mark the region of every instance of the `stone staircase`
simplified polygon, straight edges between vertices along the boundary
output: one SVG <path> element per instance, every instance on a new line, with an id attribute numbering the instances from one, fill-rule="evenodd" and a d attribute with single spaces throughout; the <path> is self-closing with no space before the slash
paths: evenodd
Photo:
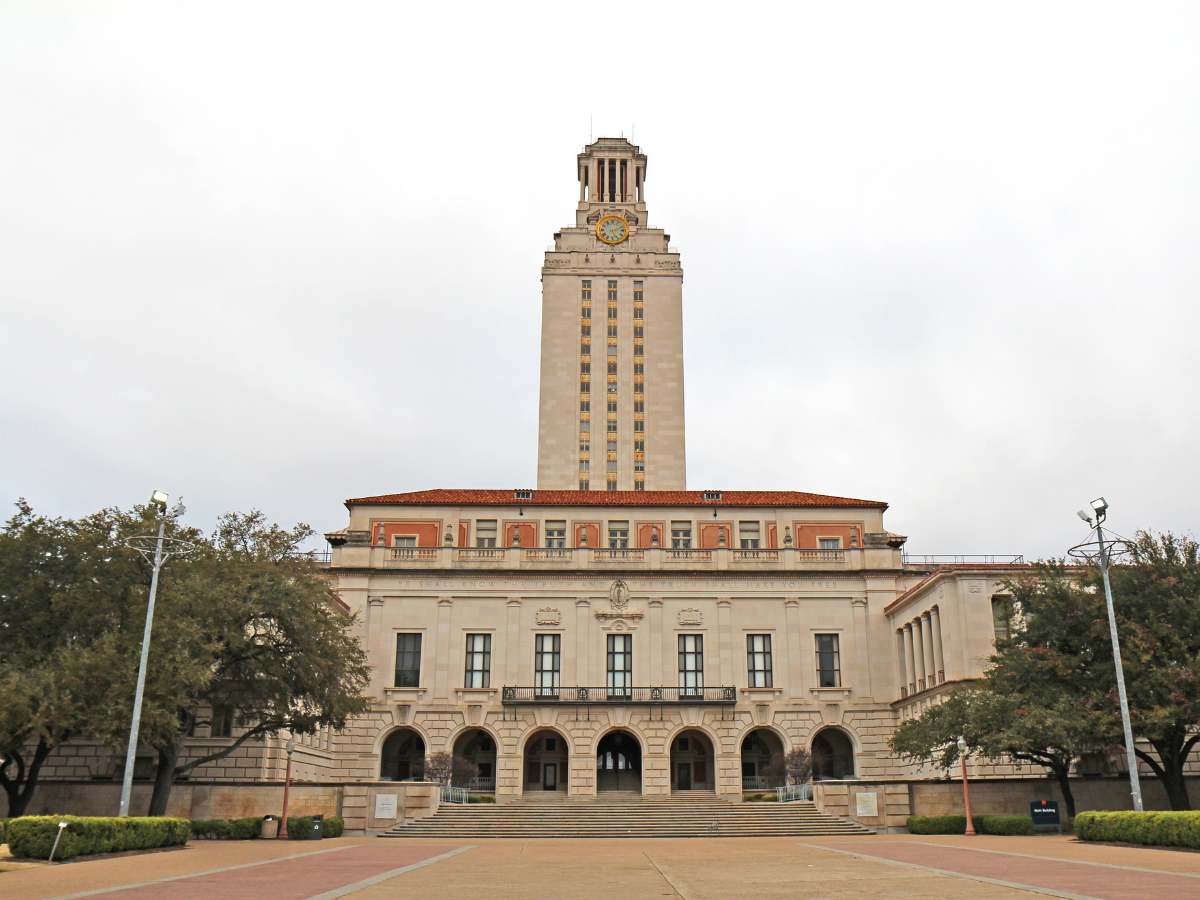
<path id="1" fill-rule="evenodd" d="M 822 814 L 810 800 L 785 803 L 733 803 L 699 791 L 666 797 L 645 797 L 635 794 L 604 793 L 595 799 L 568 799 L 560 795 L 525 797 L 502 804 L 442 804 L 434 816 L 397 826 L 380 836 L 393 838 L 422 837 L 467 839 L 494 838 L 611 838 L 853 835 L 874 833 L 858 823 Z"/>

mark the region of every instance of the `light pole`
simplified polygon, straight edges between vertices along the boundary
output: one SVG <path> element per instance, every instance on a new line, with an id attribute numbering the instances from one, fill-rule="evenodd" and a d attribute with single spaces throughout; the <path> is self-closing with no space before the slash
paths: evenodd
<path id="1" fill-rule="evenodd" d="M 1124 676 L 1114 604 L 1109 573 L 1109 564 L 1113 546 L 1123 550 L 1129 548 L 1125 541 L 1106 540 L 1102 525 L 1106 518 L 1108 503 L 1101 497 L 1091 502 L 1094 516 L 1081 509 L 1078 513 L 1079 517 L 1095 528 L 1097 540 L 1072 547 L 1069 553 L 1073 556 L 1090 560 L 1093 556 L 1097 559 L 1102 578 L 1119 699 L 1132 802 L 1136 811 L 1143 811 L 1143 804 Z M 1092 546 L 1097 548 L 1093 553 Z"/>
<path id="2" fill-rule="evenodd" d="M 972 836 L 976 834 L 973 824 L 972 811 L 971 809 L 966 761 L 969 748 L 964 736 L 960 735 L 957 740 L 957 747 L 959 751 L 965 813 L 966 818 L 965 835 Z"/>
<path id="3" fill-rule="evenodd" d="M 286 754 L 287 758 L 285 776 L 285 786 L 283 798 L 282 816 L 281 817 L 280 828 L 276 836 L 280 839 L 285 839 L 288 837 L 287 828 L 287 819 L 289 792 L 291 775 L 292 759 L 295 748 L 295 740 L 289 737 L 286 746 Z"/>
<path id="4" fill-rule="evenodd" d="M 151 496 L 150 503 L 154 507 L 158 523 L 157 538 L 146 536 L 132 538 L 125 543 L 148 560 L 152 560 L 152 573 L 136 687 L 132 718 L 118 816 L 127 816 L 129 811 L 148 658 L 159 575 L 162 566 L 170 556 L 190 552 L 192 544 L 185 541 L 164 537 L 168 495 L 156 489 Z"/>

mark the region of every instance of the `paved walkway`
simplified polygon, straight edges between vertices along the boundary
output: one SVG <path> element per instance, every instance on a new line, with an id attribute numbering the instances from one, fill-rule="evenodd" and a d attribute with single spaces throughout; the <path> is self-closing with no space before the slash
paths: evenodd
<path id="1" fill-rule="evenodd" d="M 1084 844 L 1067 837 L 923 836 L 891 835 L 866 837 L 607 840 L 491 840 L 472 842 L 346 838 L 318 842 L 194 842 L 185 849 L 38 866 L 0 873 L 0 897 L 205 898 L 244 898 L 284 900 L 409 896 L 514 898 L 671 897 L 704 900 L 721 898 L 848 897 L 923 897 L 1009 898 L 1045 894 L 1070 897 L 1200 897 L 1200 853 Z"/>

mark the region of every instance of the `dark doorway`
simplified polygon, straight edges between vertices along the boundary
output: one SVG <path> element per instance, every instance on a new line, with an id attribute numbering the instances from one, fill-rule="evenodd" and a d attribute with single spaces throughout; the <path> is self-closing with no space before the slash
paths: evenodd
<path id="1" fill-rule="evenodd" d="M 838 728 L 826 728 L 819 732 L 813 739 L 811 752 L 813 775 L 814 780 L 834 780 L 854 777 L 855 769 L 853 746 L 848 736 Z"/>
<path id="2" fill-rule="evenodd" d="M 557 764 L 553 763 L 543 763 L 543 777 L 542 784 L 543 790 L 550 791 L 557 791 Z"/>
<path id="3" fill-rule="evenodd" d="M 381 753 L 380 780 L 387 781 L 399 781 L 422 780 L 424 776 L 425 754 L 425 743 L 417 732 L 409 728 L 400 728 L 389 735 L 384 742 Z"/>
<path id="4" fill-rule="evenodd" d="M 597 748 L 597 791 L 641 791 L 641 753 L 640 746 L 636 738 L 628 732 L 617 730 L 609 733 L 602 738 Z"/>

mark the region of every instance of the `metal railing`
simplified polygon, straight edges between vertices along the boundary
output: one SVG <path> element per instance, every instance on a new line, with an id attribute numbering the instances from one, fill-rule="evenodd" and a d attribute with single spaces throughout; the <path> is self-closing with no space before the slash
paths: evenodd
<path id="1" fill-rule="evenodd" d="M 470 779 L 467 784 L 466 789 L 471 792 L 475 792 L 490 793 L 495 791 L 495 777 L 479 777 L 477 776 Z"/>
<path id="2" fill-rule="evenodd" d="M 743 775 L 741 780 L 743 791 L 750 790 L 766 790 L 769 786 L 769 779 L 765 776 L 761 776 L 757 775 L 753 776 Z"/>
<path id="3" fill-rule="evenodd" d="M 327 549 L 323 550 L 313 550 L 300 552 L 296 554 L 297 558 L 307 559 L 318 564 L 328 564 L 331 560 L 331 550 Z"/>
<path id="4" fill-rule="evenodd" d="M 1021 564 L 1025 562 L 1023 554 L 912 554 L 904 553 L 902 558 L 905 565 L 958 565 L 981 564 Z"/>
<path id="5" fill-rule="evenodd" d="M 465 788 L 460 788 L 447 785 L 443 785 L 440 792 L 440 800 L 442 803 L 459 804 L 467 804 L 469 791 Z"/>
<path id="6" fill-rule="evenodd" d="M 730 686 L 695 688 L 663 687 L 568 687 L 550 688 L 546 687 L 504 686 L 501 692 L 501 700 L 504 705 L 569 704 L 623 704 L 667 704 L 688 705 L 695 704 L 732 705 L 736 703 L 736 689 Z"/>
<path id="7" fill-rule="evenodd" d="M 781 803 L 799 800 L 811 801 L 813 798 L 812 786 L 811 782 L 806 782 L 802 784 L 790 784 L 776 788 L 777 800 Z"/>

